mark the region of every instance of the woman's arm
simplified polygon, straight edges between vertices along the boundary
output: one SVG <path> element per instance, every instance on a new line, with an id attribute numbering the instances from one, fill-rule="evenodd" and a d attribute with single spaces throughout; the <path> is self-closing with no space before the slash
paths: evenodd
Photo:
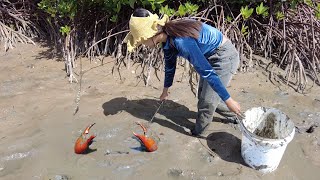
<path id="1" fill-rule="evenodd" d="M 197 44 L 195 39 L 193 38 L 182 38 L 177 41 L 176 42 L 176 47 L 181 54 L 182 52 L 182 56 L 189 60 L 190 62 L 198 73 L 199 73 L 202 78 L 206 79 L 209 84 L 213 89 L 220 97 L 223 101 L 225 101 L 230 98 L 230 96 L 227 90 L 214 70 L 206 58 L 201 51 Z"/>
<path id="2" fill-rule="evenodd" d="M 166 49 L 168 50 L 164 50 L 165 69 L 165 74 L 164 87 L 166 88 L 170 88 L 168 87 L 172 86 L 173 81 L 176 69 L 177 54 L 174 50 L 170 49 Z"/>
<path id="3" fill-rule="evenodd" d="M 233 112 L 239 115 L 241 114 L 240 106 L 238 102 L 234 101 L 230 96 L 227 90 L 223 84 L 222 83 L 219 77 L 203 54 L 197 44 L 195 39 L 191 38 L 184 38 L 184 39 L 180 41 L 177 44 L 176 48 L 181 52 L 183 57 L 187 58 L 199 74 L 205 79 L 206 79 L 209 84 L 213 89 L 220 97 L 226 104 L 229 109 Z"/>
<path id="4" fill-rule="evenodd" d="M 177 52 L 174 51 L 170 49 L 166 50 L 164 50 L 165 69 L 165 75 L 164 86 L 163 91 L 160 97 L 161 102 L 162 101 L 165 100 L 168 96 L 168 91 L 170 86 L 172 86 L 175 73 L 176 68 Z"/>

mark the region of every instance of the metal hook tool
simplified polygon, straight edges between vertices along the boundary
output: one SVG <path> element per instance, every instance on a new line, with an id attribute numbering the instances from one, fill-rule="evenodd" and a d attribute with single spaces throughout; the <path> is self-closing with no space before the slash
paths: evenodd
<path id="1" fill-rule="evenodd" d="M 163 100 L 156 111 L 153 116 L 149 122 L 149 123 L 153 123 L 152 122 L 155 116 L 158 112 L 161 107 L 164 103 L 164 100 Z"/>
<path id="2" fill-rule="evenodd" d="M 258 138 L 259 138 L 258 136 L 251 132 L 247 129 L 243 122 L 243 118 L 244 119 L 246 118 L 244 113 L 241 112 L 240 115 L 236 115 L 236 119 L 238 123 L 240 126 L 240 130 L 241 132 L 246 134 L 251 137 Z"/>
<path id="3" fill-rule="evenodd" d="M 242 121 L 244 118 L 245 120 L 245 114 L 241 112 L 240 115 L 236 114 L 236 119 L 238 123 L 240 126 L 241 131 L 247 131 L 247 130 Z"/>

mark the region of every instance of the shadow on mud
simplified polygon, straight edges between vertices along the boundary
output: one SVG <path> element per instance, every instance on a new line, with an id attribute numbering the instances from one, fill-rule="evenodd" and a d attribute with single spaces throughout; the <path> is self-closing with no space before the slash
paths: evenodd
<path id="1" fill-rule="evenodd" d="M 213 151 L 222 159 L 226 161 L 241 164 L 248 167 L 244 161 L 241 155 L 241 140 L 237 137 L 229 133 L 225 132 L 215 132 L 210 134 L 206 137 L 208 147 Z"/>
<path id="2" fill-rule="evenodd" d="M 89 148 L 82 154 L 89 154 L 93 152 L 97 151 L 97 149 L 93 149 Z"/>
<path id="3" fill-rule="evenodd" d="M 187 134 L 183 127 L 190 129 L 194 128 L 194 123 L 188 120 L 191 119 L 195 119 L 197 113 L 189 110 L 186 106 L 182 105 L 170 100 L 166 100 L 158 112 L 158 117 L 153 118 L 153 123 L 158 123 L 158 124 L 184 134 Z M 126 111 L 135 117 L 143 120 L 150 121 L 160 104 L 160 101 L 155 99 L 149 99 L 129 100 L 123 97 L 118 97 L 104 103 L 102 107 L 106 116 L 116 114 L 122 111 Z M 159 118 L 159 114 L 166 117 L 166 119 Z"/>

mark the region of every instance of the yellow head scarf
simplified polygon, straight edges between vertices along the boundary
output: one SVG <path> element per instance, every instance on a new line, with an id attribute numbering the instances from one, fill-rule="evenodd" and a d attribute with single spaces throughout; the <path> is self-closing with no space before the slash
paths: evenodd
<path id="1" fill-rule="evenodd" d="M 129 27 L 130 31 L 124 39 L 123 43 L 127 43 L 127 48 L 129 52 L 132 52 L 134 48 L 135 48 L 140 45 L 142 40 L 147 40 L 147 39 L 152 37 L 158 33 L 158 25 L 164 26 L 165 24 L 169 19 L 170 18 L 166 15 L 161 19 L 159 19 L 159 16 L 150 12 L 148 17 L 135 17 L 131 15 L 131 17 L 129 23 Z"/>

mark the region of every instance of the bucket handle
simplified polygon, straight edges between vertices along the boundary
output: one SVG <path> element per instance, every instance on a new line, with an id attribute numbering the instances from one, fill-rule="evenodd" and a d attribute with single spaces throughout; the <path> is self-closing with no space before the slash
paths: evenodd
<path id="1" fill-rule="evenodd" d="M 256 135 L 252 133 L 247 129 L 243 123 L 243 119 L 245 119 L 246 118 L 244 113 L 241 112 L 240 115 L 236 114 L 236 119 L 238 123 L 240 126 L 240 131 L 245 134 L 249 137 L 252 137 L 258 139 L 262 139 Z"/>

